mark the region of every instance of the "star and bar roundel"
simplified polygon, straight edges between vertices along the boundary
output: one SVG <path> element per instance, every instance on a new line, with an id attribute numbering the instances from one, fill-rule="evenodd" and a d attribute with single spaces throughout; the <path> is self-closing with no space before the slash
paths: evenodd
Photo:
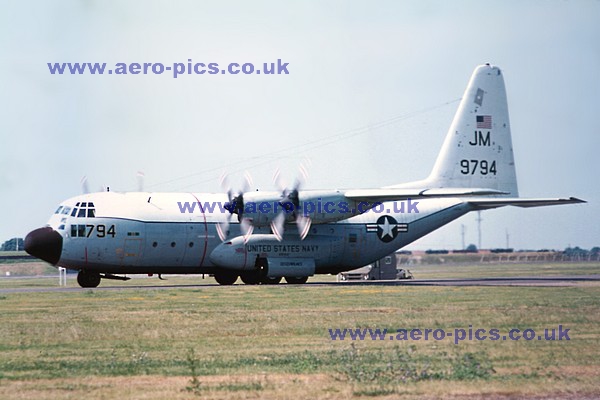
<path id="1" fill-rule="evenodd" d="M 408 224 L 404 223 L 399 223 L 392 217 L 388 215 L 385 215 L 378 218 L 377 222 L 374 224 L 367 224 L 366 227 L 367 232 L 376 232 L 379 239 L 385 243 L 390 242 L 395 239 L 400 232 L 408 232 Z"/>

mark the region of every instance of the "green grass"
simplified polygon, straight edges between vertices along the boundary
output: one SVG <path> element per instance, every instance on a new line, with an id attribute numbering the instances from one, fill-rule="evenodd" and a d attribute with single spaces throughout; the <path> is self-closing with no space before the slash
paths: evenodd
<path id="1" fill-rule="evenodd" d="M 438 397 L 450 393 L 467 397 L 472 394 L 545 395 L 600 394 L 600 286 L 556 287 L 423 287 L 356 285 L 306 286 L 236 286 L 224 287 L 147 289 L 129 288 L 118 292 L 89 289 L 71 292 L 2 293 L 0 299 L 0 397 L 33 398 L 44 392 L 49 399 L 90 394 L 94 397 L 118 397 L 116 381 L 125 376 L 129 382 L 164 381 L 163 390 L 156 398 L 193 396 L 220 398 L 237 398 L 259 393 L 258 397 L 324 396 L 344 398 L 351 396 L 381 397 L 402 395 Z M 449 339 L 442 341 L 331 341 L 328 328 L 386 328 L 390 330 L 417 328 L 498 328 L 504 333 L 513 328 L 542 330 L 560 325 L 570 328 L 571 341 L 463 341 L 456 345 Z M 150 397 L 156 388 L 146 384 L 131 392 L 130 397 Z M 512 268 L 513 273 L 534 275 L 538 266 Z M 166 283 L 196 282 L 201 279 L 175 277 Z M 579 266 L 583 274 L 590 274 L 597 265 Z M 138 283 L 165 283 L 154 279 L 138 279 Z M 475 275 L 488 266 L 470 271 Z M 116 282 L 109 285 L 130 285 Z"/>

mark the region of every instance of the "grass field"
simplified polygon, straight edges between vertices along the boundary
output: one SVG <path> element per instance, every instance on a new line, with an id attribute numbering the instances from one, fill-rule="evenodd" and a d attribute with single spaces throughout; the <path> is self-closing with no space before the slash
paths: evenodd
<path id="1" fill-rule="evenodd" d="M 362 285 L 298 286 L 285 285 L 147 289 L 129 285 L 207 283 L 197 277 L 174 277 L 167 281 L 143 278 L 126 282 L 108 282 L 109 286 L 131 286 L 123 291 L 83 290 L 70 292 L 0 293 L 0 398 L 142 398 L 146 399 L 187 398 L 398 398 L 490 398 L 527 397 L 594 398 L 600 395 L 600 286 L 585 284 L 575 287 L 422 287 Z M 393 333 L 402 328 L 462 329 L 497 328 L 504 334 L 511 328 L 533 328 L 537 333 L 560 324 L 569 329 L 570 341 L 468 341 L 398 340 L 331 341 L 328 328 L 386 328 Z M 547 266 L 523 265 L 432 267 L 412 268 L 418 278 L 481 276 L 522 276 L 560 274 L 600 274 L 599 264 L 563 264 Z M 56 286 L 58 279 L 0 279 L 0 287 Z"/>

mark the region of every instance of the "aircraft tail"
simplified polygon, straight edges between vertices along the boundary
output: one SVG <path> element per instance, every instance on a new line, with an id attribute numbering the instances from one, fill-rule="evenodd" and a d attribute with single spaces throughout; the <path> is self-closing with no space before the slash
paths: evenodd
<path id="1" fill-rule="evenodd" d="M 501 71 L 498 67 L 485 64 L 476 68 L 469 82 L 434 166 L 428 178 L 418 183 L 420 187 L 439 188 L 485 188 L 501 191 L 512 197 L 518 197 L 518 191 L 505 85 Z M 404 187 L 414 187 L 416 183 L 400 185 Z"/>

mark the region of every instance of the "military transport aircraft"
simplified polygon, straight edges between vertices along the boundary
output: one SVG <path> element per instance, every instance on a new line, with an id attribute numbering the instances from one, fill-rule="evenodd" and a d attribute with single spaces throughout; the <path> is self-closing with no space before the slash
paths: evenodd
<path id="1" fill-rule="evenodd" d="M 80 195 L 62 202 L 46 226 L 30 232 L 25 239 L 25 251 L 56 266 L 79 270 L 77 280 L 81 287 L 97 287 L 102 279 L 127 280 L 127 274 L 202 274 L 212 274 L 219 284 L 231 285 L 239 278 L 246 284 L 277 283 L 284 277 L 288 283 L 301 284 L 315 274 L 335 274 L 372 263 L 469 212 L 506 206 L 529 207 L 579 203 L 585 202 L 576 198 L 519 198 L 503 74 L 498 67 L 486 64 L 476 68 L 469 82 L 429 178 L 420 181 L 376 189 L 322 190 L 299 190 L 299 186 L 270 192 L 244 190 L 237 193 L 173 193 L 136 192 L 121 193 L 106 191 Z M 230 221 L 235 213 L 237 221 Z"/>

